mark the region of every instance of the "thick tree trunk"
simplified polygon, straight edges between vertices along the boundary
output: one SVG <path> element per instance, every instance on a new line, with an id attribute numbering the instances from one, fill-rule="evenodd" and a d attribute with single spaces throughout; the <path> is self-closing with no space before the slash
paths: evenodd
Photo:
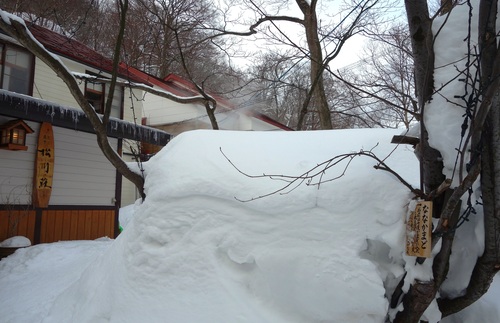
<path id="1" fill-rule="evenodd" d="M 306 37 L 310 55 L 311 68 L 310 75 L 312 89 L 312 93 L 318 108 L 321 129 L 333 129 L 331 115 L 325 91 L 323 75 L 324 68 L 323 63 L 323 57 L 320 40 L 318 34 L 318 24 L 316 12 L 316 8 L 317 0 L 314 0 L 310 2 L 303 0 L 296 0 L 297 3 L 304 15 L 304 25 L 306 33 Z"/>
<path id="2" fill-rule="evenodd" d="M 463 309 L 479 299 L 487 290 L 500 266 L 500 103 L 500 54 L 496 45 L 495 29 L 497 6 L 496 0 L 481 0 L 480 7 L 479 29 L 481 52 L 481 103 L 470 130 L 472 134 L 471 147 L 472 157 L 467 176 L 448 196 L 433 200 L 442 206 L 435 208 L 440 218 L 440 222 L 434 231 L 443 234 L 441 248 L 433 263 L 434 280 L 430 282 L 414 282 L 407 295 L 403 297 L 404 310 L 397 315 L 396 322 L 418 322 L 423 312 L 434 298 L 441 285 L 446 278 L 454 235 L 452 228 L 456 225 L 460 209 L 458 205 L 459 198 L 470 188 L 481 170 L 481 187 L 483 195 L 483 201 L 485 232 L 485 251 L 476 264 L 464 296 L 451 300 L 439 298 L 438 303 L 443 316 L 447 316 Z M 428 18 L 424 1 L 406 1 L 406 5 L 412 38 L 412 44 L 415 57 L 416 79 L 419 103 L 422 107 L 432 93 L 432 89 L 427 86 L 432 83 L 432 47 L 428 45 L 432 37 L 430 30 L 426 25 Z M 437 156 L 427 144 L 427 135 L 425 127 L 425 111 L 422 110 L 424 123 L 422 128 L 421 143 L 421 161 L 426 192 L 429 193 L 443 178 L 441 172 L 442 165 L 432 160 Z M 427 46 L 422 40 L 427 39 Z"/>
<path id="3" fill-rule="evenodd" d="M 481 54 L 481 85 L 484 95 L 483 102 L 490 102 L 491 106 L 485 119 L 480 138 L 473 138 L 473 150 L 481 149 L 481 182 L 485 238 L 484 252 L 477 262 L 472 273 L 465 295 L 452 300 L 446 299 L 440 300 L 439 305 L 444 317 L 459 311 L 477 301 L 488 289 L 494 277 L 500 268 L 500 98 L 500 92 L 498 79 L 500 75 L 500 60 L 499 49 L 496 43 L 496 15 L 498 8 L 497 0 L 481 0 L 479 10 L 479 43 Z"/>
<path id="4" fill-rule="evenodd" d="M 421 116 L 421 141 L 419 147 L 419 157 L 422 163 L 422 172 L 423 182 L 427 193 L 437 188 L 443 182 L 445 178 L 442 172 L 443 165 L 441 161 L 441 156 L 438 151 L 429 146 L 428 141 L 428 134 L 425 125 L 425 113 L 424 109 L 425 103 L 431 100 L 434 88 L 434 82 L 433 78 L 434 64 L 433 37 L 431 29 L 432 22 L 429 16 L 427 4 L 425 0 L 406 0 L 405 3 L 411 38 L 412 47 L 414 58 L 416 91 Z"/>
<path id="5" fill-rule="evenodd" d="M 428 145 L 428 135 L 425 125 L 425 116 L 424 105 L 432 98 L 433 88 L 434 54 L 433 47 L 432 22 L 429 16 L 426 0 L 406 0 L 405 3 L 411 38 L 415 69 L 416 92 L 421 113 L 421 136 L 418 151 L 421 167 L 421 181 L 427 194 L 438 188 L 446 178 L 442 173 L 443 166 L 440 153 Z M 418 323 L 422 315 L 434 298 L 445 274 L 454 235 L 449 235 L 445 241 L 444 247 L 436 257 L 439 262 L 437 271 L 438 281 L 417 281 L 413 282 L 407 294 L 403 296 L 404 309 L 397 313 L 394 322 Z M 434 214 L 440 214 L 444 201 L 444 194 L 435 199 Z"/>
<path id="6" fill-rule="evenodd" d="M 408 292 L 403 299 L 404 310 L 398 314 L 393 322 L 396 323 L 404 323 L 419 322 L 423 312 L 424 312 L 430 303 L 433 299 L 435 294 L 435 287 L 433 282 L 415 282 L 410 288 Z"/>
<path id="7" fill-rule="evenodd" d="M 465 294 L 459 298 L 453 299 L 445 299 L 439 300 L 439 307 L 444 317 L 457 312 L 477 301 L 480 297 L 486 293 L 494 277 L 500 268 L 500 198 L 499 198 L 500 186 L 500 110 L 498 105 L 491 109 L 483 130 L 483 148 L 481 154 L 481 184 L 483 203 L 483 211 L 485 235 L 485 244 L 482 256 L 477 261 L 473 271 Z"/>

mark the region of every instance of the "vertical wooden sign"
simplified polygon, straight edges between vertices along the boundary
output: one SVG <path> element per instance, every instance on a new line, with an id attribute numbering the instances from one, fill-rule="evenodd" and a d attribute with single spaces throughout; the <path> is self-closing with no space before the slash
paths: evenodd
<path id="1" fill-rule="evenodd" d="M 54 139 L 52 125 L 46 122 L 43 122 L 40 127 L 35 162 L 35 167 L 33 193 L 33 205 L 36 207 L 44 208 L 48 207 L 52 189 L 52 185 L 54 170 Z"/>
<path id="2" fill-rule="evenodd" d="M 412 212 L 408 220 L 406 228 L 406 251 L 407 255 L 412 256 L 429 258 L 431 255 L 432 211 L 432 201 L 422 201 L 417 204 L 414 212 Z"/>

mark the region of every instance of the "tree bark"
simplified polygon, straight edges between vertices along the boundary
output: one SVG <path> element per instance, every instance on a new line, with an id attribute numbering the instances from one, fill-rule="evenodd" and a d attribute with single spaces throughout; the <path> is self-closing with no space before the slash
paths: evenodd
<path id="1" fill-rule="evenodd" d="M 403 300 L 404 310 L 398 314 L 394 320 L 394 323 L 402 323 L 419 322 L 423 312 L 424 312 L 434 297 L 435 291 L 434 282 L 415 282 L 410 288 L 408 292 L 405 296 Z"/>
<path id="2" fill-rule="evenodd" d="M 479 42 L 481 57 L 481 85 L 484 95 L 483 102 L 491 105 L 480 131 L 480 138 L 473 139 L 472 152 L 480 149 L 481 177 L 485 239 L 484 253 L 477 261 L 472 273 L 465 295 L 455 299 L 445 299 L 439 300 L 439 307 L 444 317 L 457 312 L 472 304 L 486 293 L 494 277 L 500 268 L 500 99 L 500 92 L 498 80 L 500 76 L 500 59 L 499 50 L 496 43 L 496 16 L 498 5 L 496 0 L 481 0 L 479 8 Z"/>
<path id="3" fill-rule="evenodd" d="M 433 92 L 434 53 L 433 48 L 432 22 L 430 18 L 426 0 L 405 0 L 405 4 L 411 39 L 415 70 L 415 84 L 421 116 L 421 134 L 418 152 L 421 168 L 421 182 L 424 190 L 427 194 L 438 188 L 446 178 L 442 173 L 443 166 L 439 151 L 429 146 L 428 135 L 425 125 L 425 113 L 424 109 L 425 103 L 431 99 Z M 424 312 L 435 297 L 439 285 L 434 281 L 421 282 L 416 280 L 411 286 L 407 294 L 403 296 L 404 309 L 397 313 L 394 322 L 403 323 L 418 323 Z M 451 241 L 448 249 L 444 248 L 437 257 L 447 262 L 451 248 Z M 441 195 L 434 206 L 434 214 L 440 214 L 443 203 Z M 441 271 L 447 267 L 441 267 Z M 448 238 L 452 240 L 453 236 Z"/>
<path id="4" fill-rule="evenodd" d="M 306 38 L 309 50 L 311 66 L 310 74 L 312 93 L 317 103 L 321 129 L 333 129 L 330 110 L 325 91 L 323 76 L 324 67 L 323 62 L 323 57 L 321 45 L 318 34 L 318 24 L 316 10 L 317 0 L 312 0 L 310 3 L 305 0 L 295 0 L 304 15 L 304 20 L 303 24 L 306 32 Z M 303 111 L 308 111 L 303 109 Z"/>
<path id="5" fill-rule="evenodd" d="M 433 72 L 434 65 L 433 37 L 431 28 L 432 22 L 430 18 L 426 1 L 422 0 L 413 1 L 411 0 L 406 0 L 405 4 L 409 26 L 414 59 L 416 92 L 421 116 L 421 141 L 419 147 L 419 155 L 422 165 L 422 180 L 425 192 L 430 192 L 438 187 L 446 179 L 442 173 L 443 166 L 440 153 L 428 145 L 428 134 L 425 125 L 425 113 L 424 109 L 425 103 L 431 100 L 434 88 Z"/>
<path id="6" fill-rule="evenodd" d="M 440 221 L 433 234 L 433 238 L 436 233 L 443 234 L 441 250 L 434 259 L 433 266 L 434 281 L 431 286 L 422 286 L 422 282 L 415 282 L 403 299 L 405 309 L 397 314 L 396 322 L 418 322 L 425 308 L 424 303 L 433 300 L 442 283 L 446 278 L 454 235 L 453 231 L 459 216 L 459 198 L 472 186 L 480 171 L 484 213 L 485 237 L 485 246 L 484 253 L 477 261 L 464 296 L 453 299 L 437 299 L 443 317 L 459 311 L 476 301 L 487 291 L 495 275 L 500 268 L 500 121 L 500 53 L 497 47 L 495 38 L 497 5 L 496 0 L 482 0 L 480 4 L 479 25 L 479 35 L 481 71 L 481 100 L 470 130 L 471 138 L 471 159 L 467 175 L 451 194 L 439 203 L 443 206 L 437 208 Z M 415 56 L 416 82 L 418 92 L 419 104 L 425 103 L 428 99 L 426 91 L 432 90 L 426 86 L 426 82 L 431 82 L 430 74 L 432 66 L 422 66 L 422 61 L 418 62 L 417 57 L 421 55 L 426 46 L 419 46 L 418 35 L 422 35 L 420 27 L 422 23 L 421 16 L 417 15 L 419 5 L 417 1 L 406 1 L 408 18 L 412 32 L 412 44 Z M 425 114 L 423 110 L 424 125 L 421 140 L 421 145 L 424 151 L 421 155 L 426 192 L 440 182 L 439 175 L 442 175 L 437 163 L 431 159 L 425 159 L 427 154 L 425 150 L 432 147 L 425 146 L 427 139 L 425 128 Z M 427 50 L 431 53 L 432 47 L 428 46 Z"/>

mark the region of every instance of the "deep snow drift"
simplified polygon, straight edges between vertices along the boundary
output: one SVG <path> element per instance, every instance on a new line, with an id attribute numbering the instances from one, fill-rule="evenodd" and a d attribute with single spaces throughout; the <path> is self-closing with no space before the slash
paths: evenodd
<path id="1" fill-rule="evenodd" d="M 303 183 L 298 187 L 248 202 L 241 202 L 276 191 L 289 183 L 282 178 L 249 178 L 238 171 L 231 163 L 248 175 L 270 174 L 300 176 L 324 161 L 337 155 L 371 149 L 391 167 L 413 185 L 418 184 L 418 165 L 411 148 L 389 144 L 391 137 L 400 131 L 374 129 L 285 133 L 194 131 L 180 135 L 144 166 L 146 170 L 147 200 L 130 207 L 131 219 L 118 239 L 89 242 L 64 242 L 27 248 L 0 262 L 0 311 L 5 322 L 383 322 L 388 308 L 386 288 L 390 291 L 403 273 L 406 259 L 411 265 L 415 258 L 404 256 L 404 223 L 412 195 L 392 174 L 373 168 L 376 160 L 361 156 L 353 158 L 343 177 L 327 182 L 344 172 L 347 160 L 331 168 L 322 175 L 320 187 Z M 420 275 L 427 270 L 406 264 L 411 276 Z M 75 253 L 79 244 L 84 248 L 81 255 Z M 494 307 L 490 314 L 498 319 L 498 311 Z M 466 225 L 474 231 L 475 220 Z"/>
<path id="2" fill-rule="evenodd" d="M 269 197 L 243 203 L 235 199 L 251 199 L 274 191 L 288 184 L 278 178 L 248 178 L 236 170 L 231 163 L 246 173 L 254 175 L 269 174 L 299 176 L 320 163 L 337 155 L 375 147 L 374 152 L 384 159 L 394 147 L 387 143 L 395 132 L 385 130 L 373 131 L 353 130 L 303 133 L 255 133 L 196 131 L 180 135 L 146 165 L 147 199 L 136 211 L 138 215 L 106 253 L 91 266 L 77 283 L 59 297 L 47 320 L 65 321 L 68 309 L 75 321 L 96 322 L 100 317 L 118 322 L 147 320 L 158 321 L 166 315 L 169 322 L 318 322 L 333 319 L 340 321 L 383 321 L 387 310 L 383 277 L 388 273 L 398 276 L 403 274 L 402 267 L 394 264 L 384 245 L 389 245 L 393 252 L 400 253 L 404 245 L 403 223 L 410 196 L 408 189 L 390 174 L 373 169 L 374 160 L 360 156 L 352 160 L 345 176 L 319 187 L 303 185 Z M 417 164 L 410 151 L 401 146 L 391 157 L 394 166 L 402 172 L 417 169 Z M 320 180 L 325 181 L 342 174 L 346 161 L 329 170 Z M 367 254 L 367 238 L 381 243 L 382 251 L 374 247 L 375 255 Z M 369 258 L 384 262 L 381 268 Z"/>

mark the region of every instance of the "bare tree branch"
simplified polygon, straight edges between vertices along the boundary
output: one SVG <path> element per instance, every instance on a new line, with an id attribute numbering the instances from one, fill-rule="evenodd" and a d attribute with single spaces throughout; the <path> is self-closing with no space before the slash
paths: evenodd
<path id="1" fill-rule="evenodd" d="M 259 199 L 278 194 L 282 195 L 287 194 L 296 189 L 304 183 L 308 186 L 317 186 L 318 188 L 323 184 L 337 180 L 345 175 L 352 161 L 355 157 L 364 156 L 376 160 L 377 164 L 373 166 L 376 169 L 387 171 L 394 176 L 416 196 L 421 198 L 425 197 L 421 191 L 415 189 L 396 172 L 391 168 L 381 159 L 376 156 L 372 151 L 376 146 L 369 151 L 361 150 L 357 152 L 341 154 L 318 164 L 312 168 L 299 175 L 270 174 L 252 175 L 245 172 L 235 165 L 232 161 L 223 151 L 220 146 L 221 153 L 228 162 L 241 174 L 249 178 L 266 178 L 283 181 L 287 183 L 283 186 L 271 192 L 245 200 L 235 197 L 236 201 L 247 202 Z M 342 172 L 338 175 L 332 178 L 324 179 L 327 170 L 335 166 L 341 166 Z M 344 166 L 339 165 L 343 162 L 347 163 Z"/>

